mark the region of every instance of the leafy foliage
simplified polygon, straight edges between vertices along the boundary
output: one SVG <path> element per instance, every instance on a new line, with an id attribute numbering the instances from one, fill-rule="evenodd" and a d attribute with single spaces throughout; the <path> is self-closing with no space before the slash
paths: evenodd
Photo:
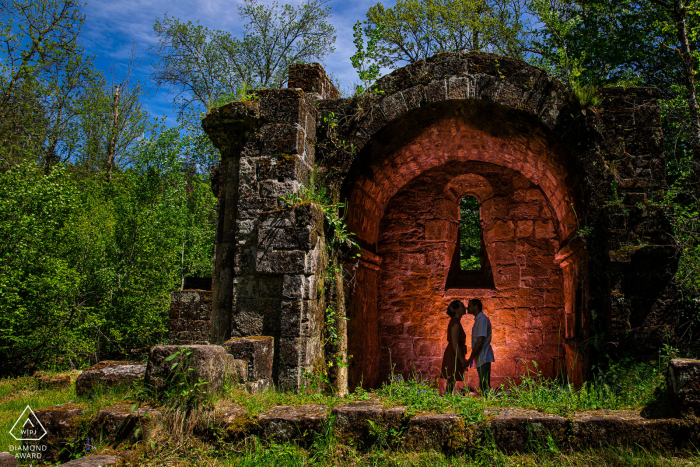
<path id="1" fill-rule="evenodd" d="M 241 21 L 245 23 L 246 34 L 239 39 L 224 31 L 213 30 L 192 22 L 182 23 L 177 19 L 166 16 L 155 23 L 154 28 L 158 42 L 154 49 L 159 61 L 154 70 L 153 78 L 160 85 L 166 85 L 180 92 L 180 97 L 175 103 L 182 119 L 191 107 L 195 108 L 197 118 L 202 110 L 210 108 L 227 96 L 235 96 L 241 87 L 279 88 L 286 80 L 289 66 L 293 63 L 321 59 L 334 50 L 335 30 L 327 21 L 330 15 L 330 7 L 325 6 L 327 0 L 308 0 L 296 8 L 288 4 L 281 7 L 276 2 L 269 6 L 260 5 L 257 0 L 246 0 L 238 8 Z"/>
<path id="2" fill-rule="evenodd" d="M 509 0 L 398 0 L 392 8 L 386 8 L 381 3 L 369 8 L 366 17 L 366 34 L 370 37 L 378 32 L 381 38 L 378 56 L 380 65 L 393 68 L 427 58 L 439 52 L 470 51 L 486 51 L 521 57 L 524 49 L 523 22 L 520 2 Z"/>
<path id="3" fill-rule="evenodd" d="M 481 238 L 481 227 L 478 200 L 472 196 L 464 196 L 460 201 L 459 241 L 460 247 L 460 269 L 464 271 L 471 270 L 477 270 L 481 268 L 482 245 Z"/>
<path id="4" fill-rule="evenodd" d="M 359 20 L 353 27 L 353 41 L 356 48 L 356 52 L 350 59 L 353 66 L 355 68 L 362 83 L 361 85 L 356 86 L 356 94 L 361 95 L 377 80 L 380 75 L 380 71 L 378 51 L 378 44 L 385 29 L 385 24 L 381 23 L 371 30 L 367 31 L 368 39 L 366 47 L 364 43 L 362 27 Z"/>
<path id="5" fill-rule="evenodd" d="M 95 359 L 97 354 L 128 354 L 129 349 L 158 343 L 165 335 L 170 291 L 181 287 L 184 275 L 204 275 L 210 272 L 214 227 L 214 199 L 207 184 L 200 178 L 185 171 L 180 157 L 190 141 L 171 128 L 140 142 L 131 168 L 115 176 L 110 184 L 99 178 L 76 177 L 65 165 L 46 173 L 30 161 L 0 174 L 0 227 L 6 241 L 0 247 L 0 291 L 3 301 L 0 305 L 0 352 L 3 356 L 0 371 L 17 372 L 27 365 L 50 364 L 59 358 L 77 362 Z"/>

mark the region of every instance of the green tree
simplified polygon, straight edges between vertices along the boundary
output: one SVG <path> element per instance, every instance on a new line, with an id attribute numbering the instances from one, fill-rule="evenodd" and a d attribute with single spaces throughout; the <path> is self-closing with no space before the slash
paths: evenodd
<path id="1" fill-rule="evenodd" d="M 633 85 L 654 86 L 667 89 L 681 85 L 687 111 L 684 116 L 689 125 L 686 129 L 687 143 L 692 145 L 696 153 L 700 144 L 700 120 L 695 89 L 695 77 L 698 67 L 698 34 L 700 30 L 700 11 L 696 0 L 589 0 L 585 1 L 563 0 L 533 0 L 530 4 L 531 11 L 543 26 L 534 32 L 532 61 L 537 65 L 547 68 L 566 82 L 573 84 L 588 84 L 596 86 Z"/>
<path id="2" fill-rule="evenodd" d="M 353 66 L 357 72 L 362 84 L 356 86 L 356 94 L 363 94 L 376 81 L 380 75 L 379 56 L 378 44 L 385 30 L 384 24 L 379 24 L 374 28 L 368 31 L 369 37 L 365 48 L 361 21 L 357 21 L 353 28 L 353 35 L 356 52 L 350 59 Z"/>
<path id="3" fill-rule="evenodd" d="M 185 275 L 207 275 L 211 272 L 216 201 L 207 182 L 183 164 L 183 153 L 193 150 L 191 141 L 173 128 L 155 132 L 138 143 L 128 168 L 114 173 L 110 184 L 102 177 L 78 176 L 65 165 L 59 164 L 47 173 L 32 161 L 24 161 L 0 174 L 0 267 L 0 372 L 14 372 L 55 361 L 56 357 L 70 358 L 73 363 L 91 361 L 106 356 L 125 356 L 132 349 L 163 342 L 166 334 L 171 291 L 181 288 Z"/>
<path id="4" fill-rule="evenodd" d="M 21 371 L 24 366 L 48 356 L 62 355 L 72 357 L 93 350 L 79 337 L 91 324 L 90 308 L 86 303 L 86 296 L 81 293 L 82 274 L 69 259 L 74 246 L 71 229 L 71 220 L 80 210 L 79 195 L 76 187 L 65 170 L 59 168 L 46 175 L 33 161 L 23 161 L 0 175 L 0 311 L 0 369 L 3 373 Z"/>
<path id="5" fill-rule="evenodd" d="M 186 111 L 192 106 L 196 108 L 195 116 L 226 99 L 232 99 L 240 92 L 253 87 L 273 88 L 280 87 L 286 80 L 288 67 L 291 63 L 322 59 L 334 50 L 335 30 L 328 22 L 330 11 L 326 0 L 307 0 L 296 8 L 290 5 L 279 6 L 275 1 L 271 6 L 260 5 L 257 0 L 246 0 L 239 7 L 239 18 L 246 24 L 244 37 L 236 38 L 226 31 L 212 30 L 191 22 L 183 23 L 177 19 L 166 16 L 155 23 L 154 28 L 158 42 L 154 49 L 159 61 L 155 66 L 153 77 L 157 84 L 167 86 L 179 92 L 176 107 L 181 117 L 186 115 Z"/>
<path id="6" fill-rule="evenodd" d="M 440 52 L 463 51 L 482 51 L 493 52 L 520 58 L 526 48 L 523 34 L 524 28 L 521 3 L 516 0 L 398 0 L 393 7 L 387 8 L 379 3 L 368 10 L 365 23 L 368 33 L 379 25 L 384 25 L 385 29 L 382 35 L 380 65 L 394 68 L 426 58 Z"/>
<path id="7" fill-rule="evenodd" d="M 109 81 L 101 74 L 88 84 L 77 107 L 78 117 L 76 134 L 73 141 L 76 147 L 72 161 L 86 171 L 106 173 L 106 180 L 111 181 L 113 170 L 122 170 L 131 164 L 131 156 L 139 139 L 154 128 L 155 123 L 143 106 L 143 98 L 147 95 L 143 84 L 131 79 L 134 61 L 133 54 L 125 73 L 118 77 L 114 63 Z"/>
<path id="8" fill-rule="evenodd" d="M 459 241 L 460 255 L 460 269 L 464 271 L 471 270 L 477 270 L 481 268 L 482 245 L 481 240 L 481 227 L 478 200 L 472 196 L 464 196 L 460 201 Z"/>
<path id="9" fill-rule="evenodd" d="M 6 165 L 15 163 L 22 157 L 32 157 L 48 167 L 68 158 L 72 155 L 77 115 L 75 107 L 82 97 L 86 86 L 96 77 L 90 57 L 85 56 L 77 41 L 84 19 L 79 3 L 73 0 L 9 0 L 0 2 L 0 15 L 2 19 L 0 65 L 0 144 L 8 150 L 3 153 Z"/>
<path id="10" fill-rule="evenodd" d="M 153 134 L 139 143 L 130 167 L 104 188 L 104 198 L 111 206 L 114 219 L 114 241 L 108 254 L 107 289 L 100 293 L 106 320 L 103 332 L 113 349 L 123 352 L 129 348 L 154 344 L 166 335 L 170 292 L 181 287 L 183 276 L 210 273 L 213 250 L 215 200 L 208 185 L 199 177 L 187 178 L 182 155 L 190 141 L 187 137 L 181 137 L 177 128 L 170 128 Z"/>

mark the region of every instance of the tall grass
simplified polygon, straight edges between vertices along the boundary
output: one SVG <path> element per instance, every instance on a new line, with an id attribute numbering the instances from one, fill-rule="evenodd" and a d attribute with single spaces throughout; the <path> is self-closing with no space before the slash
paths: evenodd
<path id="1" fill-rule="evenodd" d="M 576 411 L 607 410 L 642 410 L 654 404 L 663 404 L 659 399 L 665 387 L 664 372 L 661 365 L 656 362 L 633 362 L 628 360 L 608 365 L 607 369 L 578 388 L 566 382 L 554 379 L 542 378 L 535 365 L 533 370 L 526 373 L 518 384 L 503 387 L 495 395 L 491 403 L 495 405 L 520 407 L 564 415 L 571 415 Z"/>

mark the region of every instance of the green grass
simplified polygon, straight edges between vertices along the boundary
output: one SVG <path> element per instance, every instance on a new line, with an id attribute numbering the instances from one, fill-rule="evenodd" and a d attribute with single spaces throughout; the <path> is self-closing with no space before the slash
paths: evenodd
<path id="1" fill-rule="evenodd" d="M 580 452 L 561 452 L 555 445 L 544 446 L 535 453 L 510 455 L 488 446 L 467 454 L 449 455 L 433 451 L 423 452 L 407 452 L 384 449 L 374 449 L 367 452 L 357 451 L 355 447 L 339 444 L 330 433 L 320 437 L 309 449 L 288 443 L 263 442 L 254 436 L 238 444 L 213 446 L 191 438 L 175 448 L 166 444 L 146 446 L 131 461 L 133 465 L 152 466 L 168 465 L 187 466 L 234 466 L 238 467 L 289 466 L 352 467 L 373 466 L 418 466 L 431 467 L 464 466 L 494 467 L 519 466 L 546 467 L 553 466 L 612 466 L 700 466 L 700 452 L 690 452 L 679 458 L 636 448 L 607 448 L 591 449 Z"/>
<path id="2" fill-rule="evenodd" d="M 34 410 L 40 409 L 68 402 L 76 398 L 74 385 L 61 390 L 51 389 L 38 390 L 32 377 L 20 377 L 20 378 L 0 380 L 0 451 L 8 451 L 10 445 L 20 445 L 9 433 L 17 419 L 28 405 Z"/>
<path id="3" fill-rule="evenodd" d="M 75 403 L 86 409 L 82 417 L 86 421 L 91 419 L 103 408 L 128 398 L 130 394 L 128 389 L 117 389 L 99 390 L 88 397 L 78 397 L 75 392 L 75 385 L 73 384 L 65 388 L 57 389 L 38 389 L 36 383 L 32 377 L 26 377 L 0 379 L 0 452 L 10 450 L 10 446 L 19 446 L 21 442 L 16 441 L 9 433 L 18 418 L 28 405 L 34 410 L 41 409 L 69 402 Z M 51 375 L 60 372 L 45 372 Z"/>
<path id="4" fill-rule="evenodd" d="M 578 411 L 609 409 L 624 409 L 647 412 L 663 408 L 665 383 L 664 378 L 665 362 L 641 362 L 623 361 L 608 366 L 604 373 L 577 389 L 560 381 L 542 378 L 535 368 L 521 378 L 519 384 L 501 388 L 488 398 L 458 395 L 440 395 L 434 382 L 395 375 L 379 389 L 371 391 L 360 389 L 345 398 L 308 391 L 299 393 L 270 390 L 262 394 L 253 395 L 228 387 L 218 396 L 219 400 L 242 405 L 253 417 L 278 405 L 324 404 L 330 409 L 336 405 L 358 400 L 375 399 L 385 406 L 406 406 L 409 413 L 428 412 L 451 412 L 462 416 L 469 424 L 485 420 L 484 409 L 498 407 L 518 407 L 569 416 Z M 242 444 L 233 446 L 211 445 L 183 431 L 183 435 L 149 446 L 145 442 L 137 446 L 138 465 L 162 465 L 170 462 L 174 465 L 351 465 L 355 466 L 448 465 L 531 465 L 535 466 L 562 465 L 700 465 L 700 458 L 696 452 L 683 459 L 672 459 L 659 454 L 631 449 L 606 449 L 587 452 L 562 453 L 553 445 L 542 446 L 536 454 L 509 456 L 493 448 L 483 448 L 468 455 L 452 457 L 437 453 L 406 453 L 377 448 L 367 453 L 337 443 L 330 429 L 309 450 L 292 444 L 263 443 L 255 437 L 250 437 Z M 7 450 L 16 443 L 8 433 L 17 418 L 28 404 L 35 410 L 72 401 L 87 409 L 82 418 L 87 422 L 103 407 L 135 397 L 138 388 L 102 391 L 87 398 L 76 397 L 74 388 L 38 390 L 32 377 L 0 380 L 0 450 Z"/>

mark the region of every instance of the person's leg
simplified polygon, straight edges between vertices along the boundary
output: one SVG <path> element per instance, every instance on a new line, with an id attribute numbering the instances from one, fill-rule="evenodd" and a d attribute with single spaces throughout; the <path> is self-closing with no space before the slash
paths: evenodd
<path id="1" fill-rule="evenodd" d="M 477 369 L 479 380 L 479 385 L 480 391 L 485 397 L 491 389 L 490 380 L 490 375 L 491 363 L 487 362 L 478 367 Z"/>

